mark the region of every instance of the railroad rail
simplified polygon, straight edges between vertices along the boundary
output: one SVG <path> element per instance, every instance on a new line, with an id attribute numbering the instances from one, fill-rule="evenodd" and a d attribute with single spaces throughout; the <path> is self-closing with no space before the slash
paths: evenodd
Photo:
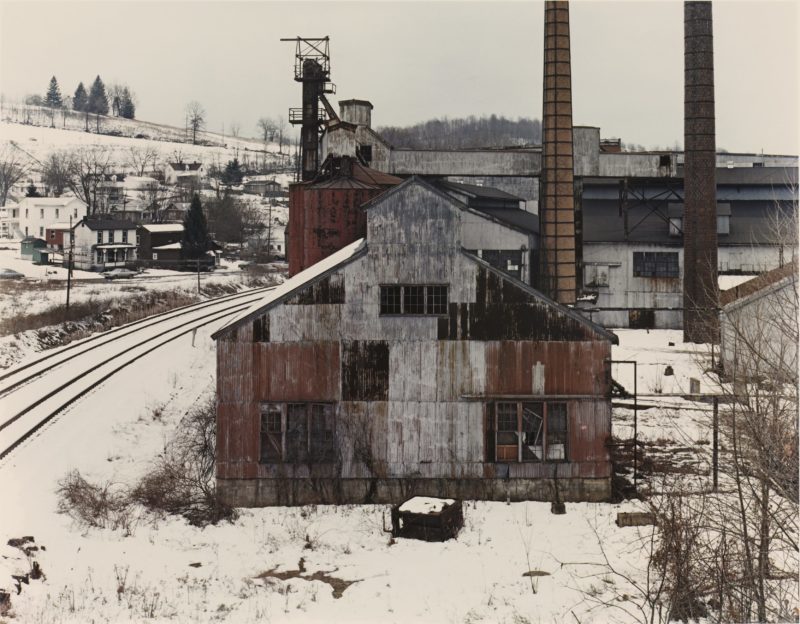
<path id="1" fill-rule="evenodd" d="M 272 287 L 256 289 L 187 306 L 138 321 L 72 344 L 3 374 L 0 379 L 6 379 L 23 372 L 23 377 L 13 380 L 1 389 L 6 409 L 0 427 L 0 461 L 6 457 L 21 444 L 58 416 L 62 411 L 99 386 L 113 375 L 164 345 L 214 322 L 223 320 L 246 309 Z M 123 341 L 111 347 L 115 351 L 70 370 L 64 364 L 73 363 L 89 352 L 106 346 L 117 341 Z M 36 379 L 46 379 L 49 384 L 45 391 L 36 392 Z M 21 404 L 9 407 L 19 395 L 28 393 L 28 397 L 23 396 Z M 28 383 L 33 386 L 26 390 Z"/>

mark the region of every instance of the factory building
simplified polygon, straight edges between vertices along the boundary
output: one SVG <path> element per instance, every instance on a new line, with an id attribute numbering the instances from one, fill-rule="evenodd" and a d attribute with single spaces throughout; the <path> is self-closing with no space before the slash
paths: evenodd
<path id="1" fill-rule="evenodd" d="M 481 212 L 415 176 L 365 204 L 367 235 L 288 280 L 214 335 L 217 342 L 218 415 L 217 484 L 225 500 L 243 506 L 321 502 L 398 502 L 410 494 L 467 498 L 552 500 L 557 494 L 566 500 L 604 500 L 610 496 L 611 464 L 607 445 L 611 432 L 609 359 L 616 337 L 575 311 L 558 304 L 469 251 L 471 223 Z M 485 216 L 484 228 L 496 222 Z"/>

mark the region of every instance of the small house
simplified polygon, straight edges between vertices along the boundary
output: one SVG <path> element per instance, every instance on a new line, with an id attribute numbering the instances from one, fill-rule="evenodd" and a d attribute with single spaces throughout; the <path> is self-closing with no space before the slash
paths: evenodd
<path id="1" fill-rule="evenodd" d="M 142 225 L 138 227 L 139 238 L 139 245 L 138 250 L 140 260 L 149 266 L 157 266 L 163 268 L 177 268 L 181 261 L 181 244 L 184 228 L 181 223 L 159 223 Z"/>
<path id="2" fill-rule="evenodd" d="M 182 160 L 177 162 L 168 162 L 164 171 L 164 183 L 171 185 L 183 185 L 198 186 L 205 173 L 203 164 L 199 162 L 184 163 Z"/>
<path id="3" fill-rule="evenodd" d="M 79 269 L 95 271 L 103 271 L 120 267 L 125 267 L 137 260 L 136 225 L 127 221 L 109 218 L 84 218 L 74 226 L 73 231 L 64 233 L 64 245 L 65 249 L 72 246 L 73 267 Z"/>
<path id="4" fill-rule="evenodd" d="M 38 249 L 42 249 L 47 247 L 47 242 L 43 239 L 29 236 L 23 239 L 20 244 L 20 255 L 22 259 L 31 261 L 34 260 L 35 251 Z"/>

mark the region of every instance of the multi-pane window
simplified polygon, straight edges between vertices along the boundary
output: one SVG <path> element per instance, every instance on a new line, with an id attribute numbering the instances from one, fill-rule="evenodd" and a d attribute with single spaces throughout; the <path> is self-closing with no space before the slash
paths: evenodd
<path id="1" fill-rule="evenodd" d="M 678 252 L 633 252 L 633 275 L 637 277 L 679 277 Z"/>
<path id="2" fill-rule="evenodd" d="M 448 313 L 448 285 L 382 285 L 380 293 L 380 314 L 385 315 L 443 315 Z"/>
<path id="3" fill-rule="evenodd" d="M 261 406 L 260 447 L 260 463 L 321 463 L 335 461 L 335 438 L 334 405 L 329 403 L 268 403 Z"/>
<path id="4" fill-rule="evenodd" d="M 97 244 L 102 244 L 102 231 L 98 231 L 97 234 Z"/>
<path id="5" fill-rule="evenodd" d="M 123 230 L 122 233 L 122 241 L 123 243 L 127 243 L 128 241 L 128 230 Z"/>
<path id="6" fill-rule="evenodd" d="M 113 243 L 115 239 L 114 234 L 114 230 L 109 230 L 108 233 L 108 241 L 109 243 Z"/>
<path id="7" fill-rule="evenodd" d="M 556 461 L 567 461 L 567 447 L 568 433 L 566 404 L 553 402 L 497 402 L 495 406 L 495 458 L 499 462 Z"/>

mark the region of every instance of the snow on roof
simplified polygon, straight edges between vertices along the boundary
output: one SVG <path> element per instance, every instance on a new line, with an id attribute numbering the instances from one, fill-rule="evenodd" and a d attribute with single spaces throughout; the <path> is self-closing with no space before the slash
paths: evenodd
<path id="1" fill-rule="evenodd" d="M 454 503 L 455 499 L 447 499 L 427 497 L 417 496 L 405 501 L 399 508 L 399 512 L 407 512 L 421 514 L 440 513 L 445 507 Z"/>
<path id="2" fill-rule="evenodd" d="M 80 201 L 76 197 L 68 196 L 57 197 L 59 198 L 41 197 L 25 197 L 20 200 L 19 205 L 24 204 L 38 206 L 63 206 L 74 201 Z"/>
<path id="3" fill-rule="evenodd" d="M 158 224 L 145 224 L 140 227 L 150 232 L 183 232 L 183 225 L 179 223 L 160 223 Z"/>
<path id="4" fill-rule="evenodd" d="M 70 230 L 70 224 L 65 222 L 58 222 L 60 223 L 55 223 L 47 226 L 47 229 L 54 230 L 62 230 L 66 231 Z"/>
<path id="5" fill-rule="evenodd" d="M 297 290 L 302 288 L 318 278 L 356 257 L 366 250 L 365 239 L 361 238 L 299 273 L 273 289 L 266 292 L 264 296 L 258 300 L 211 336 L 216 340 L 219 336 L 282 300 Z"/>
<path id="6" fill-rule="evenodd" d="M 178 242 L 174 243 L 152 247 L 153 250 L 166 250 L 181 249 L 181 242 Z"/>

